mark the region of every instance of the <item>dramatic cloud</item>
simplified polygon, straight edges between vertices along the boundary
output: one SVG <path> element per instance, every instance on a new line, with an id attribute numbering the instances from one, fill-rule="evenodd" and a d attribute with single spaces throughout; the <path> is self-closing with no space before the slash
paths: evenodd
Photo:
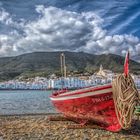
<path id="1" fill-rule="evenodd" d="M 103 29 L 104 20 L 97 15 L 93 12 L 85 12 L 79 13 L 63 10 L 59 8 L 51 7 L 45 7 L 42 5 L 38 5 L 35 9 L 39 16 L 36 20 L 32 21 L 27 21 L 20 19 L 17 23 L 12 17 L 14 16 L 7 13 L 3 8 L 0 12 L 0 24 L 4 24 L 13 28 L 14 29 L 7 34 L 0 34 L 0 56 L 16 55 L 29 52 L 40 51 L 57 51 L 61 50 L 76 51 L 82 51 L 90 53 L 98 54 L 105 53 L 113 53 L 117 54 L 124 55 L 129 48 L 132 56 L 140 54 L 140 42 L 139 38 L 132 35 L 123 34 L 121 35 L 109 35 L 107 30 Z"/>

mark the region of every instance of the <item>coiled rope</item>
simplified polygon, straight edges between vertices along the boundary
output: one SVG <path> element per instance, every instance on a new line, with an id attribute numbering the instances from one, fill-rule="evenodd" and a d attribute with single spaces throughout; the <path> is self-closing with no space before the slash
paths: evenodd
<path id="1" fill-rule="evenodd" d="M 113 92 L 113 96 L 115 107 L 117 117 L 120 124 L 123 129 L 129 129 L 131 127 L 132 119 L 135 107 L 138 103 L 140 98 L 134 82 L 130 74 L 129 73 L 126 77 L 124 74 L 120 74 L 122 75 L 117 76 L 116 80 L 115 78 L 112 84 Z"/>

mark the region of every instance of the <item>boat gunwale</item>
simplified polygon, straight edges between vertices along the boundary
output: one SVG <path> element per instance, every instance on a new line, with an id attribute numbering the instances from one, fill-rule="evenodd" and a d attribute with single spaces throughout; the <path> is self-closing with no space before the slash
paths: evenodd
<path id="1" fill-rule="evenodd" d="M 105 89 L 108 88 L 112 88 L 112 84 L 108 84 L 104 85 L 100 85 L 93 87 L 87 87 L 85 88 L 72 91 L 67 91 L 63 93 L 58 94 L 60 93 L 57 94 L 59 95 L 53 95 L 53 94 L 49 97 L 54 98 L 63 97 L 71 95 L 79 94 L 83 94 L 88 92 L 92 92 Z"/>
<path id="2" fill-rule="evenodd" d="M 82 98 L 90 96 L 97 96 L 103 94 L 112 93 L 112 87 L 107 87 L 109 88 L 103 88 L 99 90 L 100 89 L 91 91 L 78 94 L 76 93 L 74 94 L 70 94 L 65 96 L 50 96 L 50 98 L 52 101 L 63 100 L 68 100 L 73 99 Z"/>

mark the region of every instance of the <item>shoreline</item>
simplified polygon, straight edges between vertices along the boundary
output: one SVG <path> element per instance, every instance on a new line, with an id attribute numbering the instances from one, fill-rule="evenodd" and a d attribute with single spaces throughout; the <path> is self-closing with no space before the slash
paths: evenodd
<path id="1" fill-rule="evenodd" d="M 136 124 L 139 123 L 140 125 L 140 121 L 135 122 L 132 126 L 130 130 L 121 130 L 120 132 L 116 133 L 111 132 L 104 130 L 94 128 L 94 129 L 89 127 L 77 129 L 68 129 L 67 126 L 76 123 L 69 121 L 50 121 L 48 120 L 48 116 L 53 115 L 58 115 L 58 113 L 48 113 L 46 114 L 34 114 L 18 115 L 20 114 L 14 115 L 9 115 L 3 116 L 5 115 L 0 116 L 0 139 L 5 140 L 20 140 L 18 139 L 27 140 L 69 140 L 73 139 L 78 140 L 106 140 L 110 139 L 117 140 L 130 140 L 134 139 L 135 140 L 139 140 L 140 138 L 140 128 L 138 128 Z"/>
<path id="2" fill-rule="evenodd" d="M 26 91 L 51 91 L 56 90 L 54 91 L 61 90 L 63 89 L 55 88 L 53 89 L 0 89 L 0 91 L 19 91 L 19 90 L 23 91 L 21 90 Z M 74 90 L 86 88 L 87 87 L 82 87 L 84 88 L 69 88 L 66 90 Z M 140 91 L 140 89 L 136 89 L 138 90 L 139 93 Z"/>
<path id="3" fill-rule="evenodd" d="M 0 91 L 16 91 L 20 90 L 27 91 L 35 91 L 33 90 L 40 91 L 48 91 L 59 90 L 63 90 L 60 88 L 51 88 L 49 89 L 0 89 Z M 73 90 L 82 89 L 82 88 L 68 88 L 68 90 Z M 82 87 L 84 88 L 86 87 Z"/>
<path id="4" fill-rule="evenodd" d="M 53 113 L 32 113 L 18 114 L 0 114 L 0 117 L 10 117 L 15 116 L 20 117 L 24 116 L 22 117 L 27 116 L 42 116 L 47 115 L 45 116 L 56 115 L 60 115 L 62 113 L 55 112 L 57 113 L 53 112 L 55 113 L 51 112 Z"/>
<path id="5" fill-rule="evenodd" d="M 46 116 L 55 115 L 59 115 L 62 113 L 55 112 L 57 113 L 53 112 L 55 113 L 51 112 L 53 113 L 32 113 L 18 114 L 0 114 L 0 118 L 3 117 L 22 117 L 35 116 Z"/>

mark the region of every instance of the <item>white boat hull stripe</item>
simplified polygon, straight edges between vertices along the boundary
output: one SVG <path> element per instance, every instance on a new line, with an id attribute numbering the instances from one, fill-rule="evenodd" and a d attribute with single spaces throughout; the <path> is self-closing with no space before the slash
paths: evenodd
<path id="1" fill-rule="evenodd" d="M 93 87 L 89 87 L 81 89 L 76 90 L 76 92 L 83 92 L 87 90 L 98 88 L 102 87 L 111 86 L 111 84 L 107 84 L 105 85 L 100 85 Z M 60 96 L 66 95 L 73 94 L 75 93 L 75 89 L 74 91 L 69 91 L 65 93 L 60 94 Z M 59 95 L 58 94 L 58 96 L 59 96 Z"/>
<path id="2" fill-rule="evenodd" d="M 81 94 L 76 94 L 68 96 L 61 97 L 57 96 L 53 98 L 54 97 L 49 98 L 53 101 L 67 100 L 74 99 L 86 97 L 90 96 L 103 94 L 112 92 L 112 88 L 108 88 L 106 89 L 95 91 L 89 92 Z"/>

